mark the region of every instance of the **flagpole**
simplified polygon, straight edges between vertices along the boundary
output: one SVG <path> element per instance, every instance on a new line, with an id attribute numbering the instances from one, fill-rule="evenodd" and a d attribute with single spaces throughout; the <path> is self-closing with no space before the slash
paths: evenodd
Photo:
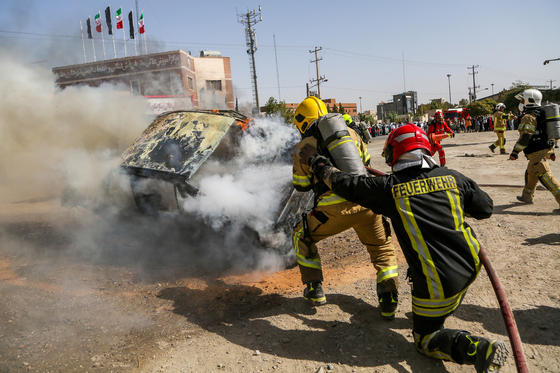
<path id="1" fill-rule="evenodd" d="M 145 17 L 144 20 L 144 45 L 145 55 L 149 54 L 147 52 L 146 34 L 145 31 Z M 143 10 L 142 13 L 143 15 Z"/>
<path id="2" fill-rule="evenodd" d="M 121 9 L 121 15 L 123 34 L 124 47 L 125 59 L 127 56 L 126 39 L 126 34 L 124 24 L 125 26 L 124 19 L 124 14 L 122 12 L 122 6 Z"/>
<path id="3" fill-rule="evenodd" d="M 114 32 L 111 32 L 113 42 L 114 52 L 114 56 L 115 60 L 117 58 L 116 51 L 115 41 Z M 110 5 L 110 3 L 108 7 L 109 9 L 109 16 L 111 17 Z M 112 26 L 111 24 L 111 28 L 112 30 Z"/>
<path id="4" fill-rule="evenodd" d="M 95 50 L 94 39 L 92 35 L 92 42 L 93 52 L 94 62 L 96 62 L 96 55 Z M 90 26 L 91 24 L 91 16 L 88 17 L 88 18 L 90 21 Z M 93 36 L 93 33 L 92 34 Z"/>
<path id="5" fill-rule="evenodd" d="M 106 51 L 104 42 L 104 38 L 102 26 L 100 23 L 101 31 L 102 41 L 104 56 L 104 60 L 108 59 L 106 57 Z M 99 15 L 101 15 L 101 13 L 99 10 Z M 101 23 L 101 18 L 100 21 Z"/>
<path id="6" fill-rule="evenodd" d="M 134 23 L 136 23 L 133 16 L 133 9 L 131 9 L 132 18 L 129 18 L 129 26 L 130 28 L 132 24 L 132 30 L 134 35 Z M 138 51 L 136 42 L 136 38 L 133 38 L 134 42 L 135 52 L 135 56 L 138 56 Z"/>
<path id="7" fill-rule="evenodd" d="M 83 33 L 83 28 L 81 20 L 80 21 L 81 34 L 83 47 L 84 59 L 84 63 L 87 63 L 85 47 L 85 43 Z"/>

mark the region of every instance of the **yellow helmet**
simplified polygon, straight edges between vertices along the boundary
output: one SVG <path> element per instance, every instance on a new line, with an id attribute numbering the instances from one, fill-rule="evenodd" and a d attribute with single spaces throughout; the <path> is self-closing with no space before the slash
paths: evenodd
<path id="1" fill-rule="evenodd" d="M 297 127 L 302 134 L 306 132 L 310 125 L 314 122 L 321 116 L 328 114 L 328 111 L 325 105 L 321 100 L 314 96 L 310 96 L 301 102 L 296 109 L 294 116 L 294 122 Z"/>
<path id="2" fill-rule="evenodd" d="M 343 118 L 345 121 L 347 125 L 351 124 L 353 120 L 352 121 L 352 117 L 348 114 L 343 114 Z"/>

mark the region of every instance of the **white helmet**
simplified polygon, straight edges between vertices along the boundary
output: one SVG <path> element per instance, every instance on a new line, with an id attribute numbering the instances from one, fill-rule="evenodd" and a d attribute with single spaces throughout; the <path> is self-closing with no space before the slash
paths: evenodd
<path id="1" fill-rule="evenodd" d="M 530 108 L 530 107 L 534 107 L 541 106 L 542 96 L 543 98 L 542 94 L 539 90 L 533 89 L 528 89 L 520 93 L 515 96 L 518 100 L 524 100 L 524 106 Z"/>
<path id="2" fill-rule="evenodd" d="M 506 107 L 505 104 L 501 103 L 498 103 L 495 108 L 496 112 L 497 110 L 501 110 L 503 107 L 504 111 Z"/>

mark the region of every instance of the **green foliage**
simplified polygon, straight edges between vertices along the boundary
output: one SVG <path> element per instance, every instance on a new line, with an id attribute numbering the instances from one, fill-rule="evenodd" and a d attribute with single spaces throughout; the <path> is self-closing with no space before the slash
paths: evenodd
<path id="1" fill-rule="evenodd" d="M 397 122 L 398 118 L 398 114 L 394 111 L 390 111 L 387 115 L 388 120 L 391 122 Z"/>
<path id="2" fill-rule="evenodd" d="M 363 117 L 365 118 L 361 120 L 369 124 L 370 125 L 371 125 L 375 124 L 375 120 L 373 116 L 369 115 Z"/>
<path id="3" fill-rule="evenodd" d="M 269 115 L 276 114 L 282 117 L 287 124 L 291 124 L 294 122 L 294 118 L 293 118 L 295 111 L 291 109 L 286 106 L 285 101 L 278 102 L 274 97 L 270 97 L 265 106 L 264 107 L 264 112 Z"/>
<path id="4" fill-rule="evenodd" d="M 342 103 L 339 103 L 338 113 L 343 114 L 345 114 L 346 113 L 344 107 L 343 109 Z"/>
<path id="5" fill-rule="evenodd" d="M 472 117 L 483 115 L 489 115 L 493 113 L 497 103 L 493 100 L 489 99 L 485 99 L 483 100 L 470 103 L 467 107 L 469 110 L 468 114 Z"/>
<path id="6" fill-rule="evenodd" d="M 436 100 L 432 100 L 432 102 L 430 104 L 430 108 L 431 110 L 438 109 L 442 109 L 442 105 Z"/>
<path id="7" fill-rule="evenodd" d="M 469 103 L 470 102 L 466 99 L 461 99 L 459 103 L 459 107 L 467 107 Z"/>

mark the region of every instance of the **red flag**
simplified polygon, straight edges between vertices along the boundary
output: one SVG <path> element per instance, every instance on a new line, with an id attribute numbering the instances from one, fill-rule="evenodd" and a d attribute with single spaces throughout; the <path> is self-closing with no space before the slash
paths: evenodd
<path id="1" fill-rule="evenodd" d="M 144 20 L 143 11 L 138 22 L 139 28 L 139 32 L 140 34 L 144 34 L 145 32 L 144 24 Z"/>
<path id="2" fill-rule="evenodd" d="M 118 29 L 122 29 L 123 27 L 123 21 L 122 12 L 122 8 L 119 8 L 116 13 L 116 17 L 117 23 L 116 28 Z"/>
<path id="3" fill-rule="evenodd" d="M 99 33 L 103 32 L 102 31 L 102 26 L 100 17 L 100 13 L 98 13 L 95 17 L 96 31 Z"/>

